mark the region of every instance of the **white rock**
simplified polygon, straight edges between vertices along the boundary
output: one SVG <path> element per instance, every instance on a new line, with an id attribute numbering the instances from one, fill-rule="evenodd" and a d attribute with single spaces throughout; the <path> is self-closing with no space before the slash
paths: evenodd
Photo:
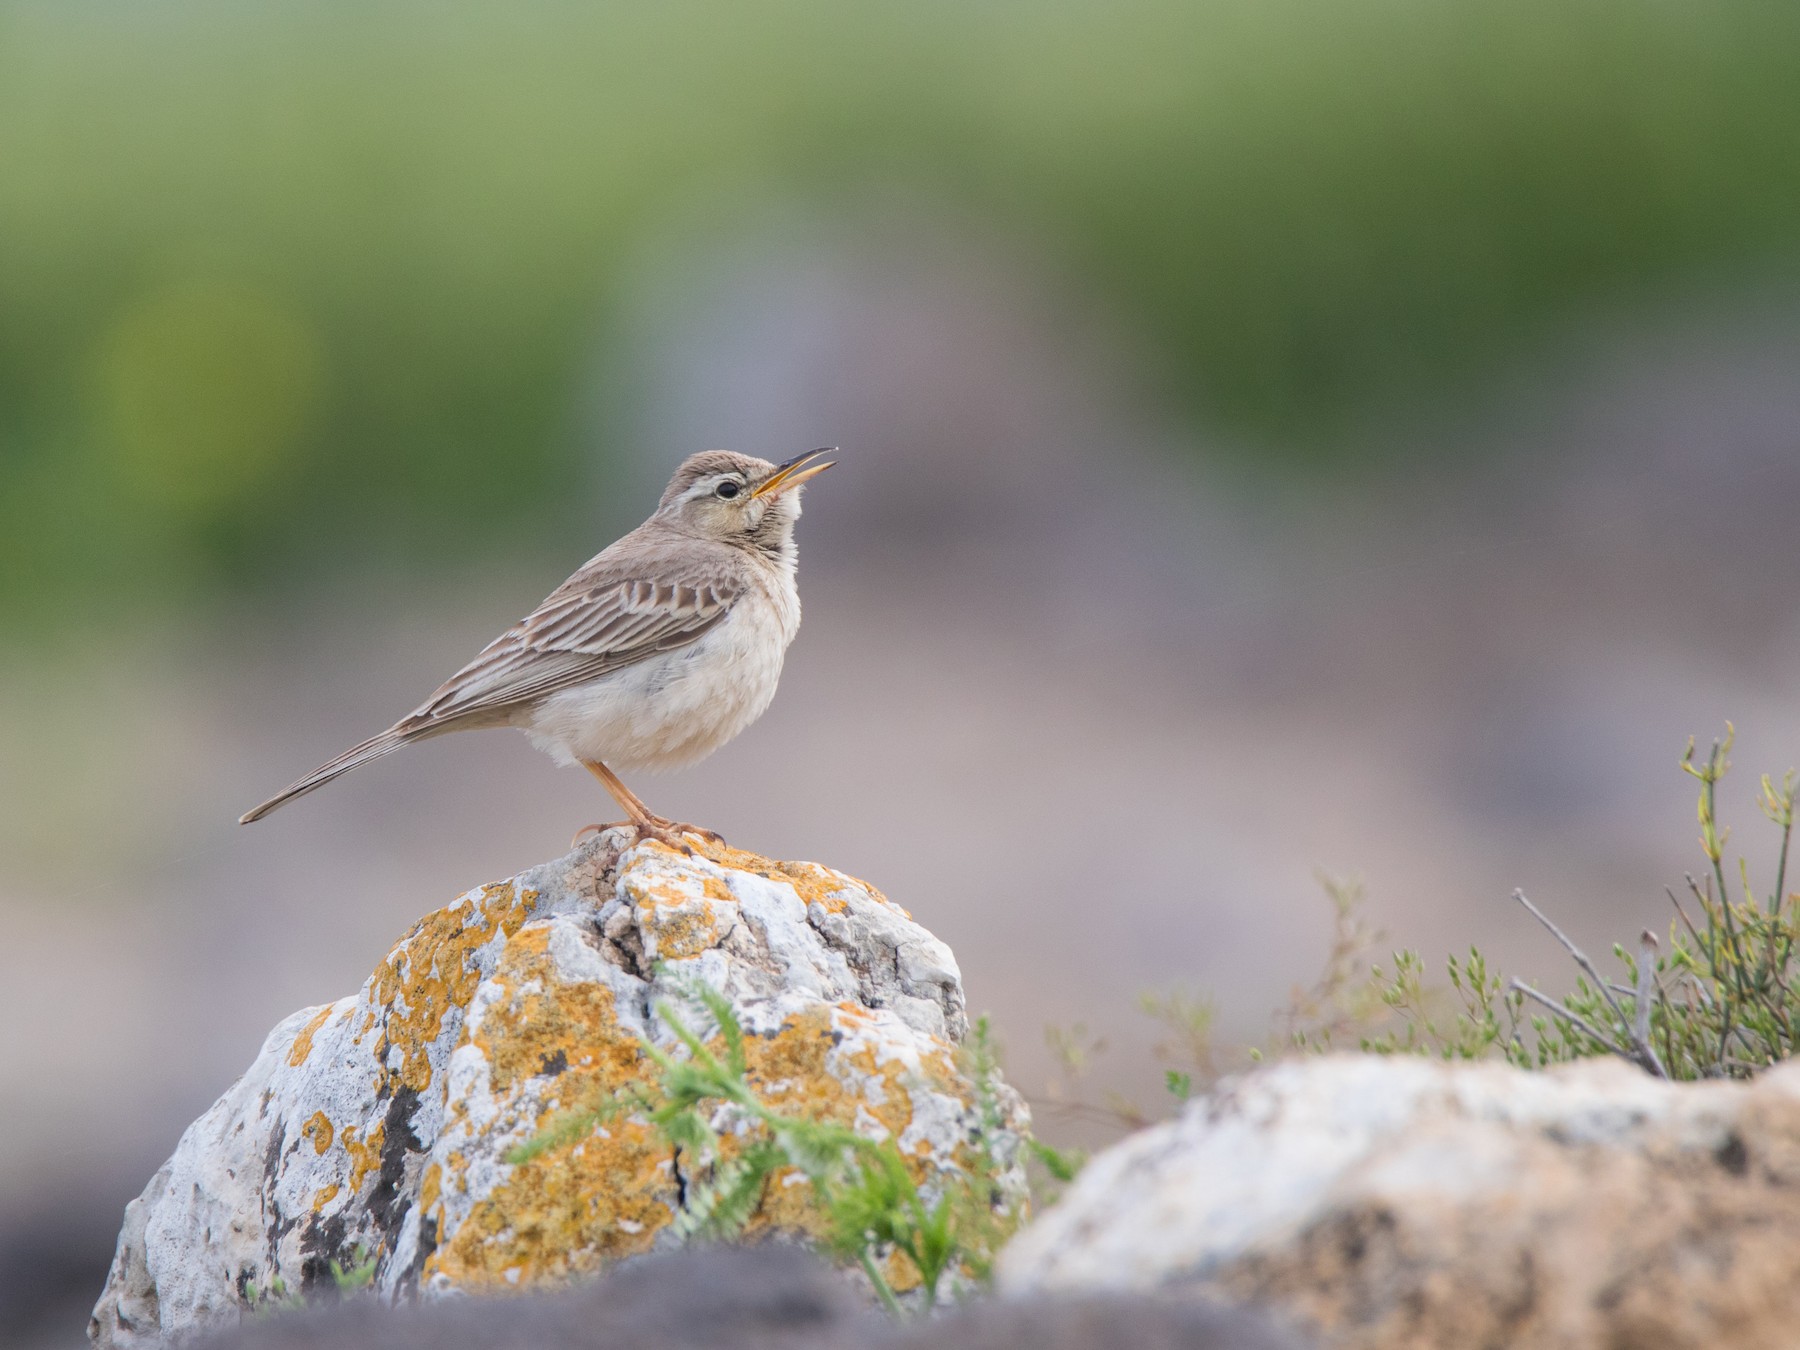
<path id="1" fill-rule="evenodd" d="M 1800 1065 L 1779 1067 L 1752 1084 L 1667 1085 L 1615 1059 L 1532 1073 L 1493 1063 L 1453 1064 L 1403 1057 L 1345 1056 L 1282 1063 L 1247 1074 L 1190 1103 L 1176 1120 L 1142 1131 L 1094 1158 L 1060 1202 L 1014 1239 L 1000 1259 L 1000 1288 L 1014 1294 L 1172 1287 L 1231 1299 L 1269 1302 L 1334 1346 L 1789 1346 L 1800 1343 Z"/>
<path id="2" fill-rule="evenodd" d="M 618 1115 L 590 1135 L 516 1166 L 507 1156 L 562 1108 L 599 1101 L 645 1077 L 640 1037 L 675 1044 L 652 1007 L 703 980 L 725 994 L 748 1032 L 752 1079 L 769 1100 L 903 1142 L 928 1196 L 966 1162 L 982 1126 L 972 1086 L 954 1063 L 955 1043 L 967 1030 L 961 986 L 949 951 L 871 887 L 823 867 L 716 849 L 690 857 L 613 834 L 505 882 L 477 889 L 418 923 L 355 996 L 295 1014 L 272 1031 L 252 1067 L 194 1124 L 127 1214 L 112 1272 L 89 1329 L 97 1346 L 134 1346 L 234 1319 L 259 1300 L 330 1284 L 332 1262 L 347 1268 L 373 1257 L 376 1289 L 390 1298 L 553 1282 L 665 1242 L 684 1187 L 678 1165 L 640 1116 Z M 1008 1126 L 986 1144 L 1002 1163 L 1004 1204 L 1017 1209 L 1024 1192 L 1018 1151 L 1026 1114 L 1014 1093 L 1000 1085 Z M 808 1228 L 807 1193 L 786 1177 L 757 1226 L 789 1232 Z M 699 1007 L 685 1014 L 703 1036 L 715 1031 Z"/>

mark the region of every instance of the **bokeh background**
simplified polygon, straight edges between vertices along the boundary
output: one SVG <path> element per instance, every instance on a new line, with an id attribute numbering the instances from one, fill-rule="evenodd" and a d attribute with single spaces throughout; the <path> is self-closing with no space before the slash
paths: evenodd
<path id="1" fill-rule="evenodd" d="M 1002 0 L 894 5 L 303 0 L 0 0 L 0 1318 L 0 1341 L 76 1346 L 125 1202 L 286 1012 L 352 991 L 411 920 L 465 888 L 553 855 L 608 803 L 504 732 L 447 739 L 380 763 L 248 830 L 238 812 L 401 711 L 647 508 L 682 454 L 719 445 L 773 457 L 837 443 L 843 464 L 811 489 L 801 533 L 806 622 L 771 714 L 708 763 L 641 789 L 657 807 L 772 855 L 815 858 L 874 880 L 951 944 L 1049 1138 L 1092 1142 L 1094 1124 L 1058 1110 L 1047 1025 L 1105 1045 L 1086 1093 L 1157 1097 L 1156 1031 L 1134 1008 L 1146 988 L 1210 994 L 1224 1039 L 1250 1039 L 1323 956 L 1330 925 L 1316 873 L 1360 876 L 1391 940 L 1439 955 L 1478 940 L 1510 970 L 1558 983 L 1562 960 L 1505 900 L 1521 884 L 1593 948 L 1665 919 L 1661 890 L 1696 857 L 1682 742 L 1738 725 L 1737 840 L 1759 850 L 1750 780 L 1800 761 L 1800 616 L 1793 599 L 1800 484 L 1800 10 L 1788 3 L 1613 0 Z"/>

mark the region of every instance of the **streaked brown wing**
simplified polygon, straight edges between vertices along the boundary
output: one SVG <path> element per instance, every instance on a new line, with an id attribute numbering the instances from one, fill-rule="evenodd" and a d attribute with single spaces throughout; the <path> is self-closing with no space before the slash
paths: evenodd
<path id="1" fill-rule="evenodd" d="M 608 551 L 570 579 L 535 611 L 499 637 L 434 693 L 406 722 L 420 725 L 501 712 L 599 677 L 647 657 L 692 643 L 722 620 L 742 590 L 719 566 L 671 567 L 668 557 L 642 559 L 643 567 L 626 569 Z M 677 580 L 649 580 L 643 572 L 676 573 Z"/>

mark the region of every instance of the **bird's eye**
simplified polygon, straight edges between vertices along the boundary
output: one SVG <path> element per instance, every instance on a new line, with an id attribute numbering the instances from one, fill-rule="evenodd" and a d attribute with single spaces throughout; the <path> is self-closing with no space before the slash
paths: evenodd
<path id="1" fill-rule="evenodd" d="M 741 486 L 736 482 L 728 480 L 719 483 L 715 489 L 715 495 L 722 499 L 730 500 L 735 498 L 740 494 Z"/>

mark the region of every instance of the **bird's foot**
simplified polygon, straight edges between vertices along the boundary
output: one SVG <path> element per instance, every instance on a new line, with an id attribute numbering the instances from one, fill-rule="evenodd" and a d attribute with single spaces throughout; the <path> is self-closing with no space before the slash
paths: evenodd
<path id="1" fill-rule="evenodd" d="M 717 847 L 726 847 L 725 839 L 716 832 L 690 823 L 672 821 L 661 817 L 651 817 L 643 821 L 625 821 L 590 824 L 577 831 L 571 842 L 571 847 L 579 846 L 588 836 L 614 829 L 629 829 L 636 833 L 638 840 L 653 839 L 686 855 L 692 855 L 693 849 L 682 836 L 693 836 Z"/>
<path id="2" fill-rule="evenodd" d="M 716 832 L 690 823 L 673 821 L 665 818 L 654 816 L 643 822 L 638 822 L 635 826 L 641 838 L 653 838 L 690 856 L 693 850 L 684 840 L 682 836 L 693 836 L 719 847 L 725 846 L 725 839 Z"/>

